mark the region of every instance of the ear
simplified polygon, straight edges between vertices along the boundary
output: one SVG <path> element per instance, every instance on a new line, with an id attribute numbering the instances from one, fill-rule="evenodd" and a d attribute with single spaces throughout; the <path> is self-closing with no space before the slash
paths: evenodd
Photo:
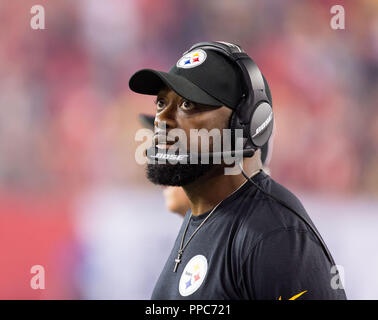
<path id="1" fill-rule="evenodd" d="M 241 124 L 240 123 L 239 119 L 236 112 L 233 110 L 229 120 L 229 126 L 227 126 L 231 129 L 241 129 L 243 128 Z"/>
<path id="2" fill-rule="evenodd" d="M 243 130 L 243 128 L 243 126 L 242 126 L 235 110 L 233 110 L 229 120 L 229 127 L 231 130 L 231 138 L 232 136 L 231 143 L 232 149 L 236 148 L 235 147 L 235 131 L 236 129 L 240 129 Z M 243 135 L 244 139 L 246 138 L 243 131 Z M 246 139 L 245 142 L 244 143 L 244 147 L 245 146 Z"/>

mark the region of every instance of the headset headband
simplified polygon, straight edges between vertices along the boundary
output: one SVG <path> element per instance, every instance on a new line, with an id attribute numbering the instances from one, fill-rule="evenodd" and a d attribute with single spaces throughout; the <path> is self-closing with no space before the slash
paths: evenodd
<path id="1" fill-rule="evenodd" d="M 227 56 L 240 66 L 240 68 L 244 76 L 247 87 L 253 91 L 263 92 L 266 98 L 266 90 L 265 85 L 262 74 L 255 62 L 249 57 L 241 47 L 235 44 L 230 43 L 221 41 L 217 41 L 215 42 L 201 42 L 194 45 L 187 51 L 184 53 L 186 53 L 198 48 L 214 50 L 219 52 Z"/>

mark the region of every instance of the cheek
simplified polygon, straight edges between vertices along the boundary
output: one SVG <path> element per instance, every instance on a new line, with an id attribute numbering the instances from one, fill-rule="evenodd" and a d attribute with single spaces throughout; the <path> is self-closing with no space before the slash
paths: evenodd
<path id="1" fill-rule="evenodd" d="M 191 141 L 190 136 L 191 129 L 195 129 L 199 130 L 201 129 L 205 129 L 209 131 L 213 129 L 219 129 L 222 136 L 222 129 L 228 128 L 228 117 L 229 119 L 228 110 L 221 110 L 219 109 L 212 111 L 208 112 L 204 112 L 191 117 L 183 117 L 178 120 L 178 124 L 179 128 L 185 132 L 186 142 L 187 148 L 190 149 L 190 143 L 195 143 L 195 141 Z M 199 152 L 201 148 L 201 140 L 199 136 L 197 142 Z M 211 149 L 213 145 L 213 141 L 210 136 L 209 147 Z"/>
<path id="2" fill-rule="evenodd" d="M 199 130 L 203 129 L 204 129 L 209 131 L 215 127 L 214 122 L 212 119 L 207 119 L 207 117 L 199 117 L 183 120 L 180 124 L 180 128 L 185 131 L 186 145 L 189 151 L 191 148 L 191 143 L 193 148 L 193 146 L 198 146 L 198 151 L 202 150 L 201 149 L 201 138 L 197 135 Z M 209 145 L 210 147 L 211 145 L 211 139 Z M 198 130 L 196 133 L 195 130 Z M 191 137 L 191 133 L 192 131 L 192 135 Z M 199 138 L 197 139 L 194 138 Z"/>

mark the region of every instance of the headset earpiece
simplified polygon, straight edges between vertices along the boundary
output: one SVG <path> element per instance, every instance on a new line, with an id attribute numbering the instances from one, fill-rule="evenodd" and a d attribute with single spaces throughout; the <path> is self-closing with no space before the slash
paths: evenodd
<path id="1" fill-rule="evenodd" d="M 253 144 L 258 147 L 261 147 L 267 143 L 272 133 L 273 127 L 273 114 L 272 107 L 266 102 L 262 102 L 257 106 L 252 115 L 250 123 L 250 138 Z"/>

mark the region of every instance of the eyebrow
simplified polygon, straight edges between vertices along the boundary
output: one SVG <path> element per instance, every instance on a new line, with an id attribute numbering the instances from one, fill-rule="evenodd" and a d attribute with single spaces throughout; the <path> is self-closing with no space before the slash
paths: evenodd
<path id="1" fill-rule="evenodd" d="M 158 91 L 157 96 L 164 94 L 167 94 L 171 89 L 169 87 L 165 86 L 163 87 Z"/>

